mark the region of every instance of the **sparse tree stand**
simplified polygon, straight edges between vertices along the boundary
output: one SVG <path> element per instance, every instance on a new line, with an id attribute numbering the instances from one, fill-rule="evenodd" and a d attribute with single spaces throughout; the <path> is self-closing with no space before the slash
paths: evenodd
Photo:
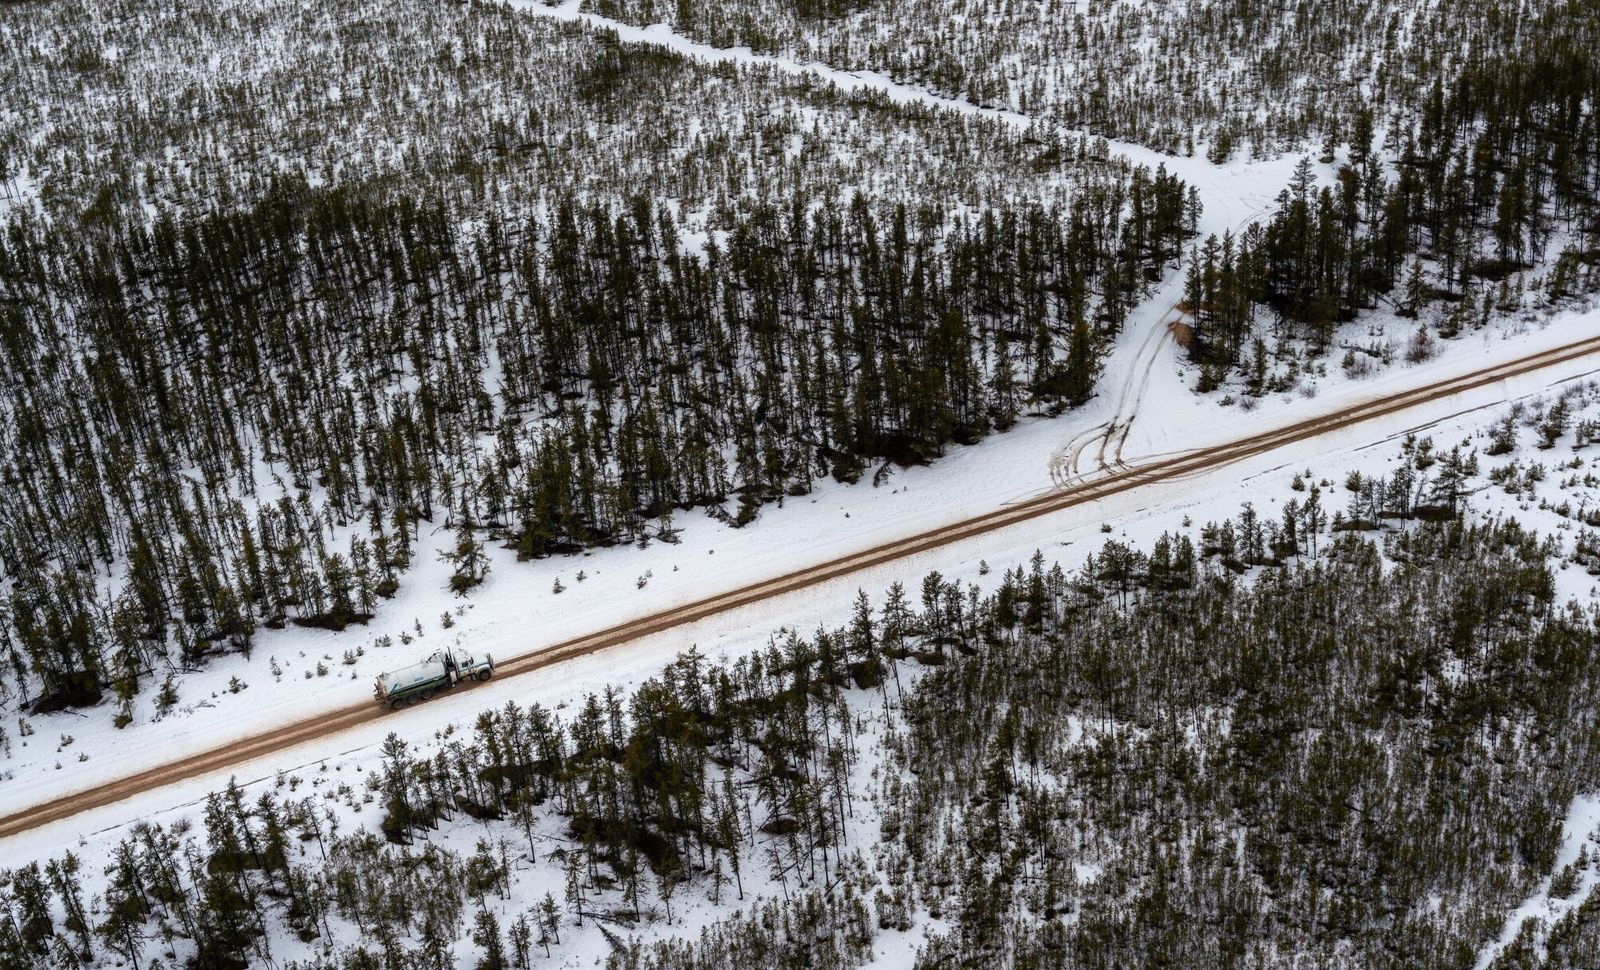
<path id="1" fill-rule="evenodd" d="M 399 589 L 421 523 L 452 509 L 449 588 L 463 596 L 488 575 L 488 540 L 532 559 L 665 534 L 675 510 L 708 508 L 741 525 L 828 473 L 847 481 L 1089 398 L 1104 342 L 1199 222 L 1198 194 L 1166 173 L 1135 173 L 1077 142 L 848 93 L 794 86 L 482 4 L 348 3 L 308 19 L 298 3 L 257 4 L 233 25 L 115 4 L 35 4 L 6 23 L 13 110 L 28 138 L 0 150 L 0 241 L 0 706 L 92 706 L 125 725 L 152 689 L 158 715 L 178 703 L 175 667 L 249 645 L 257 625 L 341 624 Z M 991 598 L 933 576 L 916 612 L 897 591 L 877 626 L 866 601 L 849 629 L 780 639 L 753 660 L 712 671 L 681 663 L 629 699 L 609 694 L 573 724 L 540 710 L 487 712 L 475 750 L 453 740 L 431 759 L 390 738 L 372 788 L 379 829 L 341 834 L 326 788 L 294 807 L 218 794 L 193 832 L 140 825 L 109 856 L 101 901 L 85 896 L 76 855 L 0 874 L 0 967 L 138 966 L 147 940 L 209 969 L 272 962 L 270 922 L 329 936 L 329 908 L 375 944 L 315 968 L 454 967 L 464 931 L 491 965 L 528 961 L 519 918 L 507 949 L 485 893 L 508 880 L 505 848 L 468 860 L 426 837 L 468 806 L 532 841 L 547 812 L 582 821 L 569 859 L 576 917 L 611 894 L 647 910 L 651 878 L 704 880 L 767 853 L 784 893 L 675 954 L 638 955 L 639 966 L 854 965 L 873 939 L 842 841 L 856 737 L 851 680 L 877 678 L 891 721 L 881 844 L 891 926 L 926 905 L 951 931 L 925 941 L 923 963 L 1220 966 L 1295 951 L 1327 964 L 1459 967 L 1530 891 L 1566 899 L 1587 869 L 1552 870 L 1570 793 L 1594 787 L 1595 617 L 1559 606 L 1550 552 L 1516 522 L 1457 520 L 1477 455 L 1421 447 L 1393 474 L 1353 478 L 1348 517 L 1325 543 L 1320 490 L 1269 515 L 1246 514 L 1141 551 L 1110 541 L 1081 573 L 1018 567 Z M 1396 289 L 1413 360 L 1517 307 L 1529 270 L 1559 244 L 1544 294 L 1564 301 L 1600 283 L 1600 139 L 1595 0 L 1453 4 L 1288 2 L 1285 17 L 1244 17 L 1233 5 L 1092 3 L 1068 17 L 986 0 L 962 23 L 835 0 L 675 0 L 679 25 L 715 42 L 848 58 L 917 84 L 1171 151 L 1198 140 L 1215 160 L 1321 146 L 1332 177 L 1303 164 L 1265 224 L 1200 246 L 1187 293 L 1203 387 L 1273 388 L 1272 359 L 1302 361 Z M 1589 966 L 1600 949 L 1600 894 L 1570 907 L 1542 946 L 1530 922 L 1494 968 Z M 1596 438 L 1559 405 L 1530 422 L 1539 448 Z M 292 37 L 241 86 L 229 66 L 263 34 Z M 639 24 L 660 19 L 657 0 L 597 0 L 596 8 Z M 244 92 L 233 114 L 190 103 L 196 84 Z M 555 897 L 538 916 L 546 956 L 561 941 Z M 1515 451 L 1520 426 L 1509 418 L 1489 439 L 1489 455 Z M 839 207 L 838 174 L 871 188 Z M 290 862 L 295 835 L 317 841 L 317 857 Z M 1078 886 L 1078 867 L 1102 867 L 1101 887 Z"/>
<path id="2" fill-rule="evenodd" d="M 1593 616 L 1556 610 L 1549 546 L 1514 522 L 1443 520 L 1392 530 L 1381 545 L 1346 529 L 1317 557 L 1322 497 L 1298 474 L 1305 496 L 1268 518 L 1247 504 L 1236 519 L 1204 525 L 1198 555 L 1187 534 L 1161 536 L 1148 554 L 1112 538 L 1072 576 L 1037 555 L 987 594 L 932 573 L 921 583 L 920 611 L 895 592 L 875 615 L 864 596 L 841 629 L 778 638 L 764 651 L 716 666 L 689 652 L 633 692 L 590 697 L 567 721 L 513 705 L 482 712 L 469 738 L 417 753 L 391 735 L 368 785 L 383 813 L 381 832 L 328 833 L 329 851 L 289 864 L 293 835 L 322 838 L 316 803 L 286 807 L 269 793 L 251 803 L 235 785 L 206 800 L 202 835 L 142 827 L 109 855 L 103 906 L 83 906 L 76 856 L 0 874 L 0 952 L 21 967 L 81 965 L 92 940 L 120 953 L 155 931 L 194 941 L 208 967 L 264 960 L 273 920 L 316 926 L 325 904 L 388 948 L 409 937 L 418 965 L 446 967 L 465 933 L 482 968 L 521 966 L 535 942 L 527 917 L 513 919 L 508 940 L 490 896 L 513 897 L 509 844 L 490 830 L 467 856 L 410 835 L 446 821 L 464 799 L 505 834 L 521 826 L 509 805 L 527 799 L 562 817 L 580 841 L 543 858 L 564 857 L 570 911 L 579 923 L 616 917 L 604 901 L 641 904 L 652 883 L 670 922 L 679 890 L 715 891 L 705 855 L 765 857 L 784 897 L 707 928 L 706 953 L 725 952 L 747 933 L 777 953 L 799 938 L 812 957 L 874 940 L 859 901 L 876 898 L 880 927 L 903 926 L 912 897 L 952 926 L 929 947 L 963 964 L 1044 949 L 1137 963 L 1153 951 L 1180 965 L 1217 965 L 1259 931 L 1250 928 L 1307 891 L 1302 872 L 1374 871 L 1388 902 L 1372 898 L 1373 880 L 1316 882 L 1307 910 L 1341 912 L 1336 930 L 1322 920 L 1280 924 L 1275 937 L 1314 950 L 1335 935 L 1357 955 L 1392 953 L 1417 929 L 1393 927 L 1391 904 L 1427 908 L 1428 885 L 1455 870 L 1419 848 L 1445 840 L 1496 871 L 1494 883 L 1468 882 L 1431 931 L 1468 943 L 1481 938 L 1458 910 L 1522 898 L 1554 864 L 1568 792 L 1596 755 L 1582 715 L 1600 680 Z M 856 673 L 874 652 L 892 664 L 926 664 L 895 703 L 876 691 L 895 728 L 874 753 L 885 778 L 878 867 L 861 869 L 842 848 L 862 723 Z M 1470 456 L 1409 438 L 1393 475 L 1352 476 L 1352 519 L 1372 523 L 1413 517 L 1422 473 L 1436 468 L 1440 499 L 1476 474 Z M 1119 877 L 1149 902 L 1127 909 L 1120 896 L 1076 891 L 1062 861 L 1122 867 Z M 1123 925 L 1124 932 L 1069 932 L 1038 909 L 1039 899 L 1072 900 L 1079 926 Z M 548 892 L 537 910 L 538 944 L 550 956 L 559 944 L 560 907 Z M 1170 929 L 1230 905 L 1250 918 L 1173 939 Z M 1381 841 L 1351 833 L 1356 802 L 1394 822 Z M 1485 725 L 1543 723 L 1514 754 Z M 1128 823 L 1157 804 L 1187 820 L 1177 829 Z M 1514 806 L 1533 821 L 1524 832 L 1493 824 Z M 663 951 L 641 949 L 639 967 L 677 967 Z M 1447 662 L 1457 673 L 1447 688 L 1425 673 Z M 1575 420 L 1562 406 L 1539 421 L 1555 429 Z M 885 879 L 914 887 L 907 898 L 879 892 Z M 1332 726 L 1303 742 L 1294 738 L 1308 721 Z M 370 949 L 338 967 L 372 967 Z M 1374 725 L 1399 761 L 1366 735 Z M 1440 747 L 1441 730 L 1463 739 Z"/>

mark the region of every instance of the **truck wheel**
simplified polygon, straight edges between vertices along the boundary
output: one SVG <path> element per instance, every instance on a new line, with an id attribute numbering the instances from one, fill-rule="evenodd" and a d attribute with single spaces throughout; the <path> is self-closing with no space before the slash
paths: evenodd
<path id="1" fill-rule="evenodd" d="M 389 702 L 388 706 L 392 709 L 397 710 L 404 706 L 405 702 L 403 698 L 395 698 Z"/>
<path id="2" fill-rule="evenodd" d="M 420 701 L 427 701 L 434 695 L 435 691 L 431 690 L 424 691 L 420 696 Z"/>
<path id="3" fill-rule="evenodd" d="M 476 675 L 477 680 L 482 681 L 487 681 L 492 676 L 492 671 L 488 670 L 481 670 Z"/>

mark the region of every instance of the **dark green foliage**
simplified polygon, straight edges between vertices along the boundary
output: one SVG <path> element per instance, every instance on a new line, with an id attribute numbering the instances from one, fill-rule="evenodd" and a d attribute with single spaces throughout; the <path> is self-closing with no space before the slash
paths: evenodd
<path id="1" fill-rule="evenodd" d="M 1163 536 L 1148 552 L 1110 541 L 1082 569 L 1047 568 L 1042 557 L 1006 573 L 990 596 L 931 575 L 922 586 L 918 610 L 897 587 L 876 612 L 861 603 L 846 628 L 804 640 L 792 635 L 727 666 L 709 666 L 694 652 L 628 696 L 592 696 L 561 722 L 543 709 L 511 706 L 481 714 L 469 738 L 444 740 L 432 758 L 391 739 L 371 780 L 386 831 L 396 842 L 469 815 L 491 826 L 474 853 L 453 853 L 432 843 L 397 848 L 365 831 L 325 845 L 326 862 L 301 850 L 297 862 L 287 833 L 323 839 L 314 802 L 248 804 L 236 787 L 207 800 L 204 847 L 142 826 L 115 853 L 98 939 L 121 951 L 153 921 L 193 941 L 213 966 L 261 957 L 267 919 L 286 919 L 307 940 L 322 934 L 330 910 L 360 927 L 369 942 L 319 966 L 368 967 L 383 952 L 426 965 L 467 935 L 483 966 L 503 966 L 536 944 L 528 922 L 501 918 L 500 901 L 512 895 L 511 838 L 528 838 L 543 816 L 560 820 L 563 842 L 546 863 L 567 872 L 567 919 L 638 920 L 652 898 L 669 913 L 683 882 L 716 898 L 759 864 L 786 891 L 695 941 L 621 946 L 612 967 L 856 966 L 881 932 L 905 926 L 919 908 L 946 922 L 919 962 L 1106 967 L 1259 965 L 1262 948 L 1290 948 L 1320 963 L 1453 968 L 1468 962 L 1508 912 L 1549 874 L 1553 894 L 1576 877 L 1553 872 L 1563 818 L 1575 794 L 1594 790 L 1600 753 L 1594 702 L 1600 687 L 1595 615 L 1554 601 L 1553 549 L 1512 521 L 1427 523 L 1386 535 L 1380 544 L 1348 531 L 1316 548 L 1319 496 L 1264 523 L 1250 508 L 1214 527 L 1197 553 L 1185 537 Z M 0 920 L 0 946 L 89 940 L 72 920 L 75 859 L 5 874 L 15 938 Z M 1594 939 L 1594 902 L 1588 899 L 1550 929 L 1548 964 L 1537 961 L 1536 934 L 1508 947 L 1499 966 L 1578 966 Z M 866 720 L 889 717 L 873 751 L 882 789 L 864 792 L 854 781 Z M 847 820 L 871 804 L 882 839 L 870 861 L 850 845 Z M 559 946 L 559 905 L 551 897 L 538 913 L 539 944 Z M 873 687 L 856 687 L 861 670 L 888 667 Z M 59 929 L 51 899 L 70 915 Z"/>
<path id="2" fill-rule="evenodd" d="M 1097 236 L 1081 212 L 990 210 L 967 222 L 895 206 L 883 224 L 859 195 L 847 214 L 825 212 L 806 197 L 734 217 L 725 246 L 686 253 L 667 210 L 562 204 L 548 227 L 534 221 L 466 236 L 443 201 L 288 187 L 244 211 L 175 224 L 101 226 L 120 259 L 59 259 L 72 240 L 17 228 L 0 250 L 0 284 L 31 341 L 7 366 L 37 381 L 9 386 L 18 436 L 9 474 L 30 478 L 70 443 L 104 492 L 79 494 L 77 509 L 96 535 L 46 525 L 54 508 L 41 491 L 16 505 L 0 541 L 6 559 L 31 566 L 17 575 L 5 632 L 36 668 L 45 706 L 90 703 L 100 695 L 107 631 L 88 602 L 92 587 L 58 564 L 81 555 L 132 562 L 118 672 L 124 695 L 177 622 L 192 659 L 220 640 L 247 648 L 258 623 L 339 627 L 368 618 L 383 586 L 405 567 L 418 522 L 455 509 L 454 591 L 464 594 L 484 578 L 483 530 L 531 557 L 650 535 L 672 510 L 740 501 L 742 523 L 766 500 L 807 491 L 818 474 L 852 479 L 872 458 L 918 463 L 1010 423 L 1029 399 L 1009 381 L 1028 374 L 1036 401 L 1055 408 L 1087 399 L 1102 335 L 1116 330 L 1141 267 L 1159 268 L 1177 253 L 1183 184 L 1163 174 L 1136 173 L 1129 187 L 1143 220 L 1123 220 L 1121 235 Z M 256 509 L 203 501 L 161 469 L 181 455 L 213 481 L 250 489 L 241 460 L 257 450 L 295 483 L 319 482 L 334 521 L 365 520 L 369 533 L 336 552 L 310 504 L 285 499 Z M 81 418 L 42 430 L 38 385 Z M 81 384 L 106 390 L 83 411 L 64 392 Z M 1085 316 L 1094 285 L 1102 319 L 1092 333 Z M 157 542 L 161 522 L 177 523 L 176 537 Z M 208 366 L 179 365 L 202 347 Z M 492 361 L 499 393 L 483 386 Z"/>
<path id="3" fill-rule="evenodd" d="M 1252 336 L 1255 305 L 1267 306 L 1288 334 L 1306 340 L 1314 354 L 1329 348 L 1337 324 L 1354 318 L 1404 282 L 1404 293 L 1393 300 L 1402 316 L 1414 317 L 1438 296 L 1455 304 L 1437 323 L 1440 336 L 1453 337 L 1483 322 L 1474 288 L 1490 285 L 1542 259 L 1547 242 L 1558 232 L 1572 234 L 1576 252 L 1600 247 L 1600 128 L 1591 94 L 1600 80 L 1596 19 L 1588 3 L 1552 3 L 1512 36 L 1482 38 L 1473 54 L 1398 107 L 1400 116 L 1419 119 L 1395 134 L 1398 175 L 1385 175 L 1379 157 L 1354 142 L 1332 185 L 1318 186 L 1305 158 L 1265 227 L 1252 226 L 1241 238 L 1210 239 L 1190 267 L 1187 301 L 1195 330 L 1191 356 L 1213 367 L 1249 366 L 1241 354 Z M 1432 261 L 1441 290 L 1430 288 L 1417 258 L 1402 281 L 1406 260 L 1416 253 Z M 1571 252 L 1558 265 L 1552 296 L 1568 294 Z"/>
<path id="4" fill-rule="evenodd" d="M 831 90 L 804 78 L 714 69 L 601 32 L 575 32 L 491 3 L 358 2 L 317 9 L 285 0 L 190 5 L 107 0 L 90 11 L 63 3 L 0 19 L 0 81 L 17 107 L 0 122 L 0 166 L 39 182 L 38 204 L 4 209 L 0 257 L 0 692 L 42 711 L 114 698 L 118 723 L 129 724 L 141 691 L 220 650 L 250 651 L 260 630 L 293 624 L 336 630 L 368 620 L 416 560 L 418 540 L 442 526 L 455 532 L 450 588 L 466 596 L 484 579 L 491 541 L 531 558 L 664 534 L 674 513 L 697 507 L 738 525 L 823 476 L 855 481 L 876 464 L 926 462 L 1037 411 L 1053 413 L 1090 397 L 1104 347 L 1149 283 L 1174 261 L 1195 214 L 1184 185 L 1164 171 L 1135 170 L 1086 137 L 1055 137 Z"/>

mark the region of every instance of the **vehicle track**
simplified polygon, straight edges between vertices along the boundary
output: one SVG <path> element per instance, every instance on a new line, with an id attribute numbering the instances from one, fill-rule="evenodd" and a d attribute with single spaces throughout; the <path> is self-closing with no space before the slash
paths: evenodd
<path id="1" fill-rule="evenodd" d="M 510 658 L 497 665 L 497 677 L 516 676 L 860 571 L 1143 486 L 1213 470 L 1277 448 L 1545 368 L 1600 353 L 1600 335 L 1399 393 L 1380 397 L 1336 413 L 1318 416 L 1205 450 L 1192 450 L 1109 473 L 1102 478 L 1048 491 L 960 522 L 858 552 Z M 17 811 L 0 819 L 0 839 L 174 783 L 234 766 L 381 719 L 390 712 L 367 701 Z"/>
<path id="2" fill-rule="evenodd" d="M 1129 371 L 1131 378 L 1121 388 L 1116 412 L 1110 421 L 1081 431 L 1054 454 L 1048 472 L 1059 487 L 1067 487 L 1086 478 L 1092 473 L 1131 468 L 1124 455 L 1130 432 L 1149 386 L 1151 375 L 1168 341 L 1173 339 L 1175 328 L 1186 316 L 1180 295 L 1159 315 L 1142 340 Z M 1271 202 L 1258 196 L 1246 196 L 1243 201 L 1255 203 L 1254 207 L 1230 229 L 1236 236 L 1271 212 Z M 1087 470 L 1082 466 L 1084 453 L 1095 445 L 1095 467 Z"/>

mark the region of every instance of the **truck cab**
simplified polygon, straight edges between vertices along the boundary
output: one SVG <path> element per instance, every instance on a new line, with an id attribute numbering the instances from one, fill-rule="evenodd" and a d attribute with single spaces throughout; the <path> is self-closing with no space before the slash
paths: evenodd
<path id="1" fill-rule="evenodd" d="M 478 656 L 460 647 L 455 647 L 437 651 L 434 656 L 443 662 L 452 675 L 452 684 L 466 678 L 480 681 L 489 679 L 493 675 L 494 665 L 492 656 L 485 654 Z"/>

